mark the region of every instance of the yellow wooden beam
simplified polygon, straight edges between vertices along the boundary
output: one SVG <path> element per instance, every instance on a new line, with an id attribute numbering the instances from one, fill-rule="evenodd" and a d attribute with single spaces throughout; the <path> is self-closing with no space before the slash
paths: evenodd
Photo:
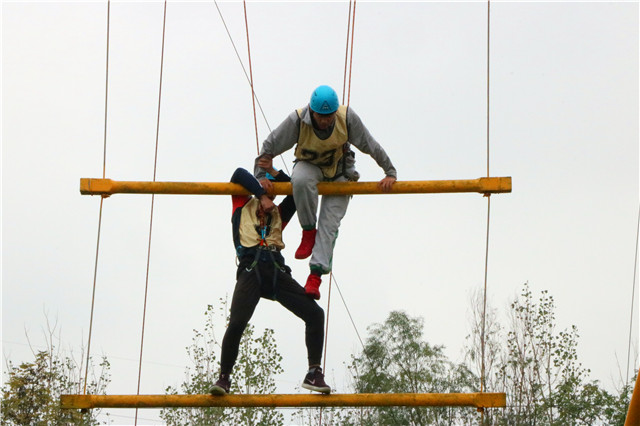
<path id="1" fill-rule="evenodd" d="M 110 195 L 118 193 L 155 194 L 223 195 L 240 195 L 249 194 L 241 185 L 227 182 L 223 183 L 207 182 L 172 182 L 116 181 L 109 179 L 84 178 L 80 179 L 80 192 L 84 195 Z M 491 193 L 506 193 L 511 192 L 511 177 L 484 177 L 484 178 L 461 180 L 403 181 L 395 182 L 390 193 L 397 194 L 422 193 L 453 193 L 474 192 L 486 194 Z M 378 182 L 320 182 L 318 186 L 319 193 L 325 195 L 370 194 L 380 194 L 384 193 L 377 186 Z M 274 193 L 278 195 L 291 195 L 291 183 L 274 182 Z"/>
<path id="2" fill-rule="evenodd" d="M 624 426 L 635 426 L 640 425 L 640 373 L 637 377 L 636 382 L 629 405 L 627 414 Z"/>
<path id="3" fill-rule="evenodd" d="M 436 393 L 366 394 L 333 394 L 329 395 L 315 394 L 273 394 L 267 395 L 245 394 L 234 394 L 222 396 L 202 395 L 60 395 L 61 408 L 70 409 L 113 408 L 150 408 L 173 407 L 331 407 L 394 406 L 467 406 L 481 408 L 506 406 L 506 393 Z"/>

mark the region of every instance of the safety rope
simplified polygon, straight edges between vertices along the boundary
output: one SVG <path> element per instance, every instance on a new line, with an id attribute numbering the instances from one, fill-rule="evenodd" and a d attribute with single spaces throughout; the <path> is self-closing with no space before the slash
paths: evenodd
<path id="1" fill-rule="evenodd" d="M 490 107 L 490 0 L 487 0 L 487 52 L 486 63 L 487 67 L 486 98 L 486 163 L 487 177 L 491 176 L 490 175 Z"/>
<path id="2" fill-rule="evenodd" d="M 353 46 L 354 36 L 356 5 L 356 0 L 353 0 L 353 7 L 351 23 L 351 44 L 350 48 L 349 71 L 348 87 L 347 94 L 347 101 L 346 105 L 349 106 L 350 102 L 351 77 L 352 73 L 353 55 Z"/>
<path id="3" fill-rule="evenodd" d="M 342 104 L 345 105 L 345 92 L 347 92 L 347 100 L 350 95 L 351 72 L 350 72 L 352 65 L 353 31 L 353 25 L 355 22 L 355 0 L 351 0 L 349 3 L 348 19 L 345 52 L 345 64 L 343 82 L 343 89 Z M 331 271 L 329 277 L 329 283 L 327 309 L 327 317 L 325 323 L 325 338 L 323 364 L 323 371 L 326 363 L 326 350 L 328 338 L 329 324 L 329 317 L 331 301 L 331 287 L 333 279 L 333 271 Z M 347 84 L 347 70 L 349 70 L 349 74 L 348 85 Z M 348 107 L 348 100 L 346 104 Z M 351 39 L 351 45 L 349 42 Z"/>
<path id="4" fill-rule="evenodd" d="M 346 42 L 345 53 L 345 65 L 343 81 L 343 91 L 342 104 L 345 105 L 345 90 L 347 94 L 347 99 L 346 106 L 349 107 L 350 98 L 351 74 L 353 59 L 353 34 L 355 22 L 356 0 L 350 0 L 349 5 Z M 331 292 L 334 279 L 333 271 L 331 271 L 329 277 L 329 283 L 327 303 L 327 313 L 325 323 L 325 332 L 324 351 L 322 365 L 323 371 L 326 371 L 326 356 L 328 343 L 330 311 L 331 303 Z M 342 298 L 343 302 L 358 336 L 361 342 L 360 336 L 346 304 L 344 298 Z M 322 407 L 320 409 L 319 425 L 322 425 Z M 347 68 L 349 77 L 347 83 Z M 342 294 L 338 288 L 341 298 Z"/>
<path id="5" fill-rule="evenodd" d="M 634 261 L 634 269 L 632 286 L 631 307 L 630 314 L 629 337 L 628 343 L 627 364 L 626 370 L 625 383 L 628 383 L 630 377 L 629 375 L 630 355 L 632 339 L 633 319 L 634 306 L 635 296 L 635 287 L 637 274 L 638 256 L 638 239 L 640 235 L 640 208 L 639 206 L 637 227 L 636 236 L 636 241 Z"/>
<path id="6" fill-rule="evenodd" d="M 103 204 L 104 196 L 101 196 L 99 210 L 97 237 L 95 260 L 92 293 L 90 313 L 90 320 L 88 336 L 87 350 L 87 354 L 83 392 L 85 395 L 87 391 L 88 371 L 89 367 L 92 333 L 94 313 L 99 253 Z M 104 125 L 103 154 L 103 180 L 106 175 L 107 129 L 108 95 L 109 60 L 110 8 L 110 0 L 107 0 L 107 7 L 106 50 L 105 83 Z"/>
<path id="7" fill-rule="evenodd" d="M 343 85 L 343 105 L 346 90 L 347 101 L 346 106 L 350 104 L 350 91 L 352 70 L 353 48 L 353 34 L 355 23 L 356 0 L 350 1 L 345 62 L 345 71 Z M 142 325 L 137 392 L 138 396 L 140 391 L 142 362 L 146 316 L 146 309 L 148 297 L 151 246 L 152 237 L 154 204 L 155 195 L 152 193 L 149 232 Z M 156 182 L 162 90 L 163 70 L 166 27 L 167 0 L 164 0 L 164 7 L 159 89 L 154 160 L 153 181 Z M 103 198 L 101 197 L 98 225 L 98 231 L 94 272 L 93 288 L 85 376 L 84 393 L 86 394 L 88 371 L 94 311 L 98 260 L 102 215 Z M 488 201 L 485 265 L 484 294 L 481 343 L 482 349 L 481 393 L 484 388 L 484 346 L 487 288 L 490 211 L 490 197 L 487 193 Z M 107 0 L 107 32 L 106 55 L 105 100 L 105 114 L 103 160 L 103 179 L 106 175 L 108 82 L 109 64 L 110 0 Z M 243 1 L 249 60 L 249 81 L 252 93 L 252 100 L 257 149 L 259 154 L 256 105 L 257 100 L 266 123 L 266 118 L 255 93 L 253 79 L 246 2 Z M 487 55 L 487 176 L 490 176 L 489 169 L 489 68 L 490 0 L 488 0 Z M 351 321 L 356 331 L 360 343 L 365 347 L 359 334 L 339 287 L 337 287 Z M 238 54 L 216 1 L 215 3 L 234 48 Z M 331 272 L 329 286 L 329 300 L 331 296 L 332 282 L 338 283 Z M 327 327 L 325 335 L 325 345 L 324 362 L 326 362 L 326 335 L 328 335 L 328 325 L 329 309 L 327 315 Z M 349 76 L 347 85 L 347 57 L 348 61 Z M 137 423 L 138 409 L 136 409 L 135 425 Z M 634 292 L 636 272 L 634 267 Z M 638 246 L 636 241 L 636 260 Z M 640 214 L 638 225 L 640 230 Z"/>
<path id="8" fill-rule="evenodd" d="M 145 281 L 145 287 L 140 347 L 137 390 L 137 395 L 140 395 L 141 375 L 142 363 L 146 317 L 146 311 L 148 296 L 151 247 L 153 224 L 153 220 L 155 193 L 151 197 L 150 215 L 148 245 Z M 153 181 L 156 182 L 159 137 L 162 90 L 164 57 L 166 30 L 167 0 L 164 3 L 163 20 L 162 37 L 161 54 L 157 114 L 156 131 L 154 159 L 153 176 Z M 137 426 L 138 410 L 136 407 L 135 418 L 135 423 Z"/>
<path id="9" fill-rule="evenodd" d="M 330 318 L 331 296 L 332 285 L 333 277 L 332 271 L 329 276 L 329 283 L 327 297 L 327 309 L 325 321 L 325 327 L 323 351 L 323 357 L 322 368 L 325 372 L 326 360 L 327 349 L 328 343 L 328 335 Z"/>
<path id="10" fill-rule="evenodd" d="M 325 372 L 326 355 L 327 349 L 328 327 L 330 310 L 331 302 L 330 304 L 331 297 L 332 281 L 334 282 L 349 318 L 358 338 L 363 349 L 364 349 L 364 344 L 354 320 L 349 309 L 345 299 L 341 291 L 338 283 L 333 272 L 331 272 L 330 277 L 328 293 L 328 297 L 326 321 L 326 326 L 324 346 L 323 360 L 323 364 L 322 368 Z M 320 407 L 319 425 L 322 425 L 322 415 L 323 407 Z M 369 357 L 363 353 L 365 357 Z"/>
<path id="11" fill-rule="evenodd" d="M 347 30 L 346 40 L 345 55 L 344 72 L 343 83 L 342 102 L 344 105 L 346 86 L 347 88 L 347 72 L 348 68 L 349 48 L 349 43 L 351 35 L 351 19 L 352 3 L 350 0 L 349 5 L 348 19 Z"/>

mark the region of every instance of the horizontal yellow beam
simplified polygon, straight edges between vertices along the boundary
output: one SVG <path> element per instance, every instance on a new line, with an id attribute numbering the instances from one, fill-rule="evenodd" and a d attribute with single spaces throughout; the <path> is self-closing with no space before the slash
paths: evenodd
<path id="1" fill-rule="evenodd" d="M 241 185 L 227 182 L 223 183 L 203 182 L 164 182 L 116 181 L 109 179 L 84 178 L 80 179 L 80 192 L 84 195 L 110 195 L 118 193 L 155 194 L 221 195 L 241 195 L 250 194 Z M 464 192 L 491 193 L 506 193 L 511 192 L 511 177 L 484 177 L 484 178 L 461 180 L 403 181 L 395 182 L 390 193 L 397 194 L 422 193 L 460 193 Z M 319 193 L 325 195 L 372 194 L 379 194 L 383 193 L 378 187 L 378 182 L 320 182 L 318 186 Z M 291 195 L 291 183 L 274 182 L 274 193 L 278 195 Z"/>
<path id="2" fill-rule="evenodd" d="M 113 408 L 150 408 L 173 407 L 330 407 L 395 406 L 467 406 L 481 408 L 506 406 L 506 393 L 410 393 L 390 394 L 333 394 L 329 395 L 313 394 L 273 394 L 267 395 L 245 394 L 234 394 L 222 396 L 202 395 L 60 395 L 61 408 L 70 409 Z"/>

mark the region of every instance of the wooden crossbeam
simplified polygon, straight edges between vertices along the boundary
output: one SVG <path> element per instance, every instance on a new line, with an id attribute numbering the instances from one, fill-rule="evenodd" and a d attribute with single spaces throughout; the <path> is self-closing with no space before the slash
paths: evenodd
<path id="1" fill-rule="evenodd" d="M 636 379 L 636 383 L 631 397 L 624 426 L 636 426 L 640 424 L 640 375 L 638 375 Z"/>
<path id="2" fill-rule="evenodd" d="M 156 194 L 218 195 L 243 195 L 250 193 L 240 185 L 227 182 L 222 183 L 208 182 L 167 182 L 135 181 L 115 181 L 111 179 L 83 178 L 80 181 L 80 192 L 84 195 L 112 195 L 118 193 Z M 424 193 L 453 193 L 474 192 L 486 194 L 511 192 L 511 177 L 484 177 L 476 179 L 455 180 L 407 181 L 399 181 L 395 182 L 390 193 L 395 194 Z M 378 182 L 320 182 L 318 186 L 319 193 L 325 195 L 376 194 L 384 193 L 378 188 Z M 274 182 L 274 195 L 291 195 L 291 183 Z"/>
<path id="3" fill-rule="evenodd" d="M 115 408 L 151 408 L 174 407 L 352 407 L 375 406 L 467 406 L 480 408 L 499 407 L 506 407 L 506 393 L 411 393 L 363 394 L 271 394 L 267 395 L 247 394 L 232 394 L 223 396 L 201 395 L 60 395 L 61 408 L 70 409 Z"/>

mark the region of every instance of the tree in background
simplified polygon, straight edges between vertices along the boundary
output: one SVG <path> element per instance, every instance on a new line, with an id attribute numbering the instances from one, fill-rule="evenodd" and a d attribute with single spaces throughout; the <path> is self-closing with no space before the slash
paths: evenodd
<path id="1" fill-rule="evenodd" d="M 478 378 L 478 390 L 493 392 L 487 389 L 497 389 L 495 370 L 501 359 L 503 343 L 501 339 L 502 327 L 498 320 L 497 313 L 493 307 L 484 305 L 482 292 L 476 290 L 470 298 L 470 334 L 466 336 L 467 345 L 464 349 L 465 355 L 465 362 L 468 367 Z M 488 425 L 495 424 L 494 416 L 500 411 L 496 409 L 486 409 L 480 418 L 483 423 Z M 484 369 L 484 382 L 480 387 L 480 379 Z"/>
<path id="2" fill-rule="evenodd" d="M 38 425 L 71 424 L 94 425 L 99 424 L 97 417 L 101 413 L 99 409 L 83 412 L 70 409 L 60 409 L 60 394 L 84 394 L 84 387 L 85 355 L 82 349 L 79 362 L 71 355 L 63 355 L 58 348 L 61 338 L 55 335 L 56 324 L 52 328 L 47 318 L 46 349 L 34 352 L 34 361 L 24 362 L 15 367 L 11 361 L 6 360 L 6 379 L 2 391 L 2 425 Z M 106 387 L 110 381 L 109 364 L 106 357 L 102 357 L 97 370 L 90 357 L 89 368 L 91 379 L 87 384 L 87 394 L 105 394 Z"/>
<path id="3" fill-rule="evenodd" d="M 248 325 L 242 337 L 237 361 L 234 370 L 231 392 L 247 394 L 271 394 L 276 390 L 275 376 L 283 371 L 281 364 L 282 357 L 277 350 L 273 329 L 265 329 L 262 335 L 255 337 L 255 327 Z M 208 394 L 219 373 L 219 362 L 217 356 L 220 351 L 220 344 L 214 333 L 215 324 L 223 321 L 228 322 L 227 303 L 221 299 L 217 314 L 213 305 L 208 305 L 205 315 L 205 323 L 203 332 L 194 329 L 192 344 L 185 348 L 194 366 L 193 369 L 187 368 L 186 379 L 179 387 L 182 394 Z M 209 407 L 205 408 L 169 408 L 161 410 L 160 417 L 169 425 L 193 425 L 197 424 L 208 425 L 280 425 L 284 424 L 283 414 L 274 409 L 265 407 L 245 408 Z M 166 389 L 167 394 L 178 394 L 178 389 L 171 386 Z"/>
<path id="4" fill-rule="evenodd" d="M 354 382 L 355 391 L 359 393 L 435 393 L 476 392 L 478 385 L 478 379 L 465 365 L 452 363 L 445 357 L 442 346 L 433 346 L 423 340 L 424 325 L 422 318 L 413 318 L 401 311 L 392 311 L 384 323 L 369 327 L 369 334 L 361 354 L 353 357 L 350 369 Z M 374 425 L 384 424 L 413 425 L 437 425 L 469 423 L 478 416 L 473 409 L 452 407 L 422 408 L 414 407 L 382 407 L 357 410 L 359 418 L 351 420 L 353 424 Z"/>
<path id="5" fill-rule="evenodd" d="M 392 312 L 384 324 L 372 326 L 361 355 L 354 357 L 350 367 L 356 392 L 476 392 L 480 390 L 480 375 L 483 368 L 485 375 L 483 391 L 488 392 L 505 392 L 507 396 L 507 408 L 487 409 L 482 416 L 465 408 L 427 408 L 413 409 L 396 407 L 353 410 L 350 416 L 340 417 L 340 413 L 330 413 L 339 420 L 333 424 L 352 425 L 397 424 L 407 425 L 440 424 L 533 425 L 589 425 L 594 424 L 623 425 L 628 407 L 634 378 L 613 395 L 600 387 L 599 382 L 589 380 L 589 370 L 579 363 L 577 351 L 579 334 L 575 325 L 563 330 L 557 330 L 555 315 L 556 306 L 553 297 L 545 290 L 536 302 L 526 282 L 521 293 L 510 305 L 507 327 L 500 324 L 496 310 L 489 306 L 485 308 L 480 293 L 472 296 L 471 311 L 471 330 L 465 350 L 466 358 L 464 366 L 453 364 L 443 354 L 443 348 L 422 341 L 423 327 L 422 319 L 409 317 L 404 312 Z M 481 339 L 483 315 L 485 318 L 483 339 Z"/>
<path id="6" fill-rule="evenodd" d="M 629 390 L 624 388 L 616 397 L 600 387 L 598 381 L 589 381 L 589 371 L 578 362 L 577 348 L 579 335 L 575 325 L 558 332 L 555 317 L 555 305 L 553 297 L 546 291 L 542 291 L 540 298 L 536 303 L 527 282 L 519 295 L 510 305 L 508 327 L 502 328 L 497 324 L 495 311 L 489 308 L 485 327 L 485 392 L 506 392 L 508 405 L 505 409 L 487 410 L 484 424 L 539 424 L 558 425 L 623 424 L 628 404 Z M 482 302 L 479 297 L 475 297 L 472 309 L 472 329 L 466 353 L 473 369 L 479 373 L 480 331 L 479 322 Z M 501 335 L 502 330 L 507 330 L 506 335 Z"/>
<path id="7" fill-rule="evenodd" d="M 636 370 L 633 377 L 619 389 L 617 393 L 611 395 L 607 403 L 603 408 L 604 414 L 606 421 L 605 423 L 611 425 L 624 425 L 626 418 L 631 398 L 637 378 L 638 370 Z"/>

